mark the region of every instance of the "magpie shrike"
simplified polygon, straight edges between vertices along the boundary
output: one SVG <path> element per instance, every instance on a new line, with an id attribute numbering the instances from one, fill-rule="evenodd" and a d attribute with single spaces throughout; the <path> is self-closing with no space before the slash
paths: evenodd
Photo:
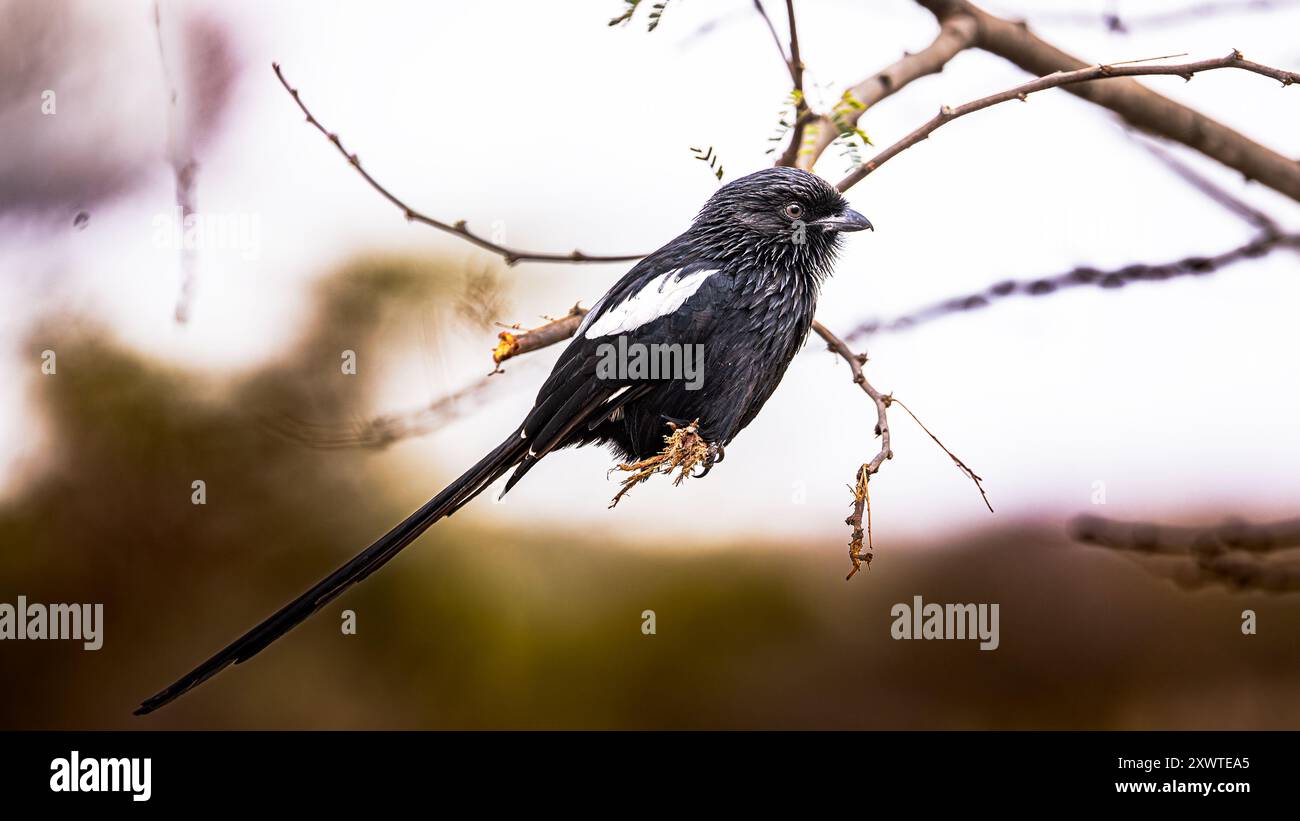
<path id="1" fill-rule="evenodd" d="M 830 274 L 842 233 L 872 228 L 869 220 L 850 208 L 836 189 L 810 172 L 778 166 L 726 183 L 708 200 L 687 231 L 635 265 L 592 308 L 555 365 L 524 420 L 498 447 L 371 546 L 175 683 L 143 702 L 135 714 L 151 713 L 230 665 L 249 659 L 349 588 L 388 562 L 436 521 L 456 511 L 513 468 L 502 494 L 506 493 L 545 456 L 558 448 L 593 443 L 606 444 L 625 459 L 643 459 L 661 451 L 668 425 L 698 420 L 697 433 L 710 445 L 705 471 L 721 458 L 722 448 L 753 420 L 781 379 L 811 329 L 820 283 Z M 660 374 L 658 379 L 611 378 L 597 369 L 600 348 L 621 336 L 641 344 L 700 345 L 713 376 L 690 389 L 680 375 Z"/>

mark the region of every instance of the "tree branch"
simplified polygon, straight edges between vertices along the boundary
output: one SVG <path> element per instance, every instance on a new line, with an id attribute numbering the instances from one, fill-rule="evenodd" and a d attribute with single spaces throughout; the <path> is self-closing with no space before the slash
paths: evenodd
<path id="1" fill-rule="evenodd" d="M 1300 164 L 1246 137 L 1238 132 L 1195 110 L 1160 95 L 1131 80 L 1121 79 L 1102 83 L 1081 83 L 1068 85 L 1069 92 L 1114 112 L 1134 127 L 1184 144 L 1242 173 L 1247 179 L 1256 180 L 1300 202 Z M 1006 59 L 1035 76 L 1082 70 L 1088 64 L 1040 39 L 1024 26 L 989 14 L 966 0 L 916 0 L 941 22 L 954 15 L 966 14 L 974 17 L 979 25 L 975 46 Z M 1267 74 L 1283 81 L 1296 82 L 1297 75 L 1271 68 Z"/>
<path id="2" fill-rule="evenodd" d="M 899 60 L 849 89 L 847 94 L 862 107 L 838 104 L 833 116 L 828 114 L 818 115 L 805 131 L 794 133 L 779 164 L 811 170 L 823 154 L 845 129 L 853 129 L 867 109 L 902 89 L 919 78 L 941 72 L 951 59 L 974 43 L 977 28 L 974 18 L 968 15 L 953 15 L 942 22 L 938 36 L 929 46 L 917 53 L 907 53 Z"/>
<path id="3" fill-rule="evenodd" d="M 939 440 L 916 416 L 909 408 L 890 394 L 882 394 L 869 383 L 862 371 L 868 357 L 863 353 L 856 353 L 841 339 L 819 322 L 813 322 L 813 330 L 827 343 L 827 348 L 849 364 L 853 380 L 871 400 L 876 408 L 877 420 L 874 433 L 881 441 L 880 451 L 867 462 L 861 465 L 856 474 L 855 483 L 851 488 L 853 495 L 852 511 L 844 523 L 851 528 L 851 539 L 847 550 L 852 566 L 846 580 L 857 574 L 864 562 L 869 568 L 873 555 L 870 525 L 869 481 L 893 455 L 887 409 L 893 404 L 899 404 L 934 442 L 948 455 L 962 472 L 974 482 L 990 512 L 994 512 L 983 488 L 981 478 Z M 864 512 L 867 520 L 865 532 L 863 524 Z"/>
<path id="4" fill-rule="evenodd" d="M 1084 266 L 1053 276 L 1022 280 L 1005 280 L 969 295 L 947 299 L 905 314 L 883 320 L 875 319 L 861 323 L 848 334 L 848 340 L 858 340 L 878 333 L 905 330 L 947 315 L 984 308 L 995 302 L 1015 296 L 1044 296 L 1072 288 L 1084 286 L 1117 289 L 1130 283 L 1162 281 L 1183 276 L 1204 276 L 1249 259 L 1256 259 L 1283 248 L 1300 250 L 1300 234 L 1266 234 L 1218 254 L 1188 257 L 1165 263 L 1134 263 L 1107 270 Z"/>
<path id="5" fill-rule="evenodd" d="M 1199 528 L 1175 527 L 1143 522 L 1122 522 L 1095 516 L 1079 516 L 1070 525 L 1071 536 L 1081 543 L 1108 548 L 1140 557 L 1176 560 L 1173 573 L 1165 573 L 1181 586 L 1195 588 L 1214 582 L 1238 590 L 1252 589 L 1276 593 L 1300 590 L 1300 562 L 1275 555 L 1300 546 L 1300 518 L 1261 525 L 1252 525 L 1240 520 L 1231 520 L 1217 527 Z M 1160 565 L 1146 564 L 1158 573 Z"/>
<path id="6" fill-rule="evenodd" d="M 872 159 L 855 169 L 838 184 L 839 191 L 846 191 L 895 156 L 929 137 L 935 130 L 959 118 L 1010 100 L 1026 100 L 1029 94 L 1057 87 L 1113 78 L 1161 75 L 1180 76 L 1189 81 L 1197 72 L 1228 68 L 1241 69 L 1277 79 L 1285 86 L 1300 82 L 1300 74 L 1273 68 L 1244 59 L 1240 52 L 1234 51 L 1224 57 L 1171 65 L 1148 65 L 1126 64 L 1098 65 L 1075 70 L 1058 72 L 1023 83 L 1005 91 L 975 100 L 954 108 L 943 106 L 935 116 L 902 139 L 875 155 Z M 1290 195 L 1300 201 L 1300 164 L 1278 157 L 1290 166 L 1289 172 L 1295 175 L 1295 190 Z M 1268 151 L 1259 145 L 1260 151 Z"/>
<path id="7" fill-rule="evenodd" d="M 796 19 L 793 0 L 785 0 L 790 38 L 789 66 L 794 90 L 803 95 L 803 76 L 805 67 L 801 59 Z"/>
<path id="8" fill-rule="evenodd" d="M 519 333 L 518 326 L 499 332 L 498 343 L 493 351 L 494 373 L 502 372 L 499 366 L 507 360 L 519 355 L 540 349 L 566 340 L 575 334 L 588 310 L 575 304 L 565 316 L 551 320 L 542 326 Z"/>
<path id="9" fill-rule="evenodd" d="M 885 461 L 893 458 L 887 411 L 892 401 L 892 396 L 879 393 L 866 379 L 862 367 L 867 360 L 866 354 L 856 353 L 841 339 L 819 322 L 814 322 L 813 329 L 826 343 L 829 350 L 848 362 L 853 380 L 872 401 L 876 408 L 877 420 L 874 433 L 882 442 L 877 454 L 859 468 L 852 491 L 854 499 L 852 512 L 844 521 L 851 529 L 851 539 L 847 549 L 852 566 L 845 580 L 851 579 L 860 569 L 864 561 L 869 568 L 874 553 L 870 539 L 869 516 L 869 481 L 871 476 L 877 473 Z M 864 511 L 868 518 L 868 528 L 864 532 L 863 521 Z M 867 540 L 864 547 L 864 534 Z"/>
<path id="10" fill-rule="evenodd" d="M 789 69 L 790 63 L 790 59 L 785 50 L 785 47 L 770 17 L 763 6 L 761 0 L 753 0 L 754 4 L 756 10 L 763 20 L 773 39 L 775 45 L 783 60 Z"/>
<path id="11" fill-rule="evenodd" d="M 982 484 L 982 478 L 977 474 L 961 459 L 946 446 L 942 442 L 916 415 L 905 403 L 895 398 L 893 402 L 901 407 L 929 437 L 953 462 L 960 471 L 975 484 L 981 495 L 982 499 L 990 513 L 995 513 Z"/>
<path id="12" fill-rule="evenodd" d="M 535 252 L 505 246 L 491 241 L 471 231 L 463 220 L 452 223 L 447 223 L 419 212 L 391 192 L 368 173 L 361 164 L 358 155 L 347 151 L 337 134 L 326 129 L 315 117 L 302 101 L 298 90 L 289 84 L 277 62 L 271 65 L 280 82 L 293 98 L 306 117 L 307 122 L 323 134 L 348 161 L 362 178 L 378 193 L 403 212 L 408 221 L 418 222 L 459 237 L 483 249 L 501 256 L 509 266 L 522 261 L 576 263 L 624 262 L 640 259 L 645 254 L 608 256 L 587 254 L 577 249 L 565 254 Z"/>
<path id="13" fill-rule="evenodd" d="M 804 75 L 805 67 L 801 58 L 796 19 L 792 0 L 786 0 L 786 6 L 790 41 L 788 55 L 774 26 L 759 0 L 754 0 L 755 7 L 766 23 L 778 50 L 790 74 L 792 86 L 792 95 L 795 101 L 795 120 L 791 129 L 790 143 L 776 165 L 789 166 L 793 164 L 793 154 L 801 142 L 806 128 L 816 117 L 808 105 L 804 91 Z"/>

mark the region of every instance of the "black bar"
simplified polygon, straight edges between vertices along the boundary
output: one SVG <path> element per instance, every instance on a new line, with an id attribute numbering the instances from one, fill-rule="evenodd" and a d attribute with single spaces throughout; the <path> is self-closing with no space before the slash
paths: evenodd
<path id="1" fill-rule="evenodd" d="M 49 808 L 234 808 L 288 802 L 297 808 L 337 809 L 344 804 L 458 798 L 496 803 L 516 797 L 593 799 L 597 790 L 625 791 L 635 803 L 682 793 L 766 800 L 782 794 L 814 800 L 839 794 L 877 801 L 887 798 L 912 801 L 919 809 L 957 799 L 1002 808 L 1101 806 L 1179 809 L 1190 803 L 1217 810 L 1236 810 L 1246 802 L 1284 800 L 1293 788 L 1298 736 L 1292 732 L 963 732 L 725 733 L 185 732 L 30 732 L 4 734 L 0 763 L 0 787 L 6 800 L 38 801 Z M 53 792 L 51 779 L 76 750 L 81 767 L 103 774 L 102 759 L 137 758 L 150 760 L 148 801 L 134 801 L 131 792 Z M 1188 783 L 1212 785 L 1210 795 L 1189 791 Z M 1131 789 L 1155 789 L 1136 796 Z"/>

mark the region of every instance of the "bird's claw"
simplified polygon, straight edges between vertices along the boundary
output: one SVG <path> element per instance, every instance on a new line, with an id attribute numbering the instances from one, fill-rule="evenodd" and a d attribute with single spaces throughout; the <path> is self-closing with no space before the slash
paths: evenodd
<path id="1" fill-rule="evenodd" d="M 703 470 L 693 476 L 696 478 L 703 478 L 712 470 L 714 466 L 723 462 L 725 458 L 725 450 L 722 444 L 714 442 L 710 442 L 707 447 L 707 453 L 703 463 Z"/>

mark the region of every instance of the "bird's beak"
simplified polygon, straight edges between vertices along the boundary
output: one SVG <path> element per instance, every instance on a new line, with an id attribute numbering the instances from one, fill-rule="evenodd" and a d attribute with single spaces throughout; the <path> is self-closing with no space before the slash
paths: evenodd
<path id="1" fill-rule="evenodd" d="M 813 224 L 820 226 L 826 231 L 854 232 L 866 229 L 874 231 L 874 228 L 869 220 L 856 211 L 850 208 L 846 208 L 838 215 L 827 217 L 814 221 Z"/>

